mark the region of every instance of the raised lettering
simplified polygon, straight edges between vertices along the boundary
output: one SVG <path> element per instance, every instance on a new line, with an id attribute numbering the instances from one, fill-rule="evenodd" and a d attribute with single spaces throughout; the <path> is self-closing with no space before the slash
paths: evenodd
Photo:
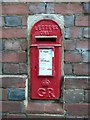
<path id="1" fill-rule="evenodd" d="M 55 98 L 54 92 L 53 88 L 47 88 L 48 92 L 48 97 L 50 98 L 51 97 Z"/>
<path id="2" fill-rule="evenodd" d="M 51 30 L 52 29 L 50 24 L 49 26 L 49 30 Z"/>
<path id="3" fill-rule="evenodd" d="M 48 30 L 48 25 L 45 25 L 45 29 Z"/>
<path id="4" fill-rule="evenodd" d="M 56 24 L 55 27 L 56 31 L 58 28 L 58 26 Z"/>
<path id="5" fill-rule="evenodd" d="M 38 31 L 38 27 L 36 26 L 35 25 L 35 30 Z"/>
<path id="6" fill-rule="evenodd" d="M 35 30 L 40 32 L 40 34 L 41 36 L 46 35 L 50 35 L 51 34 L 53 30 L 58 30 L 58 26 L 56 25 L 37 25 L 39 26 L 35 26 Z"/>
<path id="7" fill-rule="evenodd" d="M 38 30 L 41 31 L 41 25 L 38 25 Z"/>
<path id="8" fill-rule="evenodd" d="M 55 98 L 54 92 L 53 88 L 39 88 L 37 91 L 38 96 L 43 98 L 44 97 L 51 98 Z M 42 84 L 46 86 L 45 87 L 49 86 L 44 83 Z M 50 84 L 48 82 L 47 80 L 47 84 Z"/>
<path id="9" fill-rule="evenodd" d="M 45 26 L 43 24 L 41 28 L 43 30 L 45 30 Z"/>
<path id="10" fill-rule="evenodd" d="M 41 97 L 45 97 L 43 96 L 47 93 L 46 92 L 45 88 L 39 88 L 37 92 L 38 96 Z"/>
<path id="11" fill-rule="evenodd" d="M 43 36 L 43 32 L 41 30 L 40 35 Z"/>

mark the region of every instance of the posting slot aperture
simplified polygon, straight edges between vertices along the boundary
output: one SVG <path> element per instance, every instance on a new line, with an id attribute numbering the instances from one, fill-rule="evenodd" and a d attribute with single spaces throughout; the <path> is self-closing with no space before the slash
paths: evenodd
<path id="1" fill-rule="evenodd" d="M 58 36 L 35 36 L 35 38 L 39 41 L 44 41 L 42 40 L 49 41 L 56 41 L 57 37 Z"/>

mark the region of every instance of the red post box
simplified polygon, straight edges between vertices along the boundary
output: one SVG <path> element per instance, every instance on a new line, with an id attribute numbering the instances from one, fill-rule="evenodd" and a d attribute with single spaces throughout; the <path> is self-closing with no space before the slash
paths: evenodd
<path id="1" fill-rule="evenodd" d="M 48 19 L 43 19 L 35 23 L 31 30 L 31 37 L 30 54 L 30 95 L 31 99 L 39 99 L 48 100 L 57 99 L 60 97 L 61 93 L 61 42 L 62 32 L 60 27 L 54 20 Z"/>

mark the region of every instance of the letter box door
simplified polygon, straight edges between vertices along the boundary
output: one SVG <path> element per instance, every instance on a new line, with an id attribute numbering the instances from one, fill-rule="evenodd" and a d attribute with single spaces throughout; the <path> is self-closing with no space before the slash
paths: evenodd
<path id="1" fill-rule="evenodd" d="M 61 38 L 62 34 L 60 26 L 54 21 L 49 19 L 43 19 L 34 24 L 31 31 L 31 38 L 30 55 L 30 95 L 31 99 L 46 99 L 50 100 L 53 99 L 57 99 L 60 97 L 61 93 Z"/>

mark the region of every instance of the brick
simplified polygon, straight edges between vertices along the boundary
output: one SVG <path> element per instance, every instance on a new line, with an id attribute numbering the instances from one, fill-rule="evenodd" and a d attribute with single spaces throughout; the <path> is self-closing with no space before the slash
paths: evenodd
<path id="1" fill-rule="evenodd" d="M 7 118 L 26 118 L 26 115 L 24 114 L 8 114 Z"/>
<path id="2" fill-rule="evenodd" d="M 43 3 L 30 3 L 28 7 L 29 10 L 28 11 L 29 14 L 36 14 L 45 13 L 45 4 Z"/>
<path id="3" fill-rule="evenodd" d="M 15 1 L 11 0 L 3 0 L 3 2 L 32 2 L 30 3 L 34 2 L 32 3 L 39 2 L 43 2 L 42 0 L 32 0 L 34 1 L 30 0 L 13 0 Z M 44 2 L 50 2 L 54 2 L 56 0 L 44 0 Z"/>
<path id="4" fill-rule="evenodd" d="M 64 50 L 75 50 L 75 45 L 73 40 L 65 40 L 64 43 Z"/>
<path id="5" fill-rule="evenodd" d="M 83 28 L 81 28 L 79 29 L 78 38 L 82 38 L 83 32 Z"/>
<path id="6" fill-rule="evenodd" d="M 19 102 L 14 102 L 16 101 L 12 102 L 14 101 L 3 101 L 2 104 L 2 112 L 15 113 L 24 112 L 24 107 L 23 103 Z"/>
<path id="7" fill-rule="evenodd" d="M 19 65 L 17 64 L 4 64 L 3 67 L 3 73 L 6 74 L 18 74 L 19 72 Z"/>
<path id="8" fill-rule="evenodd" d="M 11 88 L 9 89 L 8 90 L 8 100 L 10 100 L 14 101 L 15 100 L 16 101 L 25 100 L 25 90 L 23 89 Z"/>
<path id="9" fill-rule="evenodd" d="M 76 103 L 78 104 L 65 104 L 65 108 L 67 112 L 65 113 L 69 116 L 88 116 L 88 104 L 80 104 Z"/>
<path id="10" fill-rule="evenodd" d="M 0 101 L 2 101 L 2 88 L 0 88 Z"/>
<path id="11" fill-rule="evenodd" d="M 3 52 L 2 55 L 2 62 L 18 62 L 18 56 L 16 52 Z"/>
<path id="12" fill-rule="evenodd" d="M 4 43 L 2 39 L 0 39 L 0 51 L 3 51 L 4 49 Z"/>
<path id="13" fill-rule="evenodd" d="M 2 40 L 0 38 L 0 51 L 2 51 Z"/>
<path id="14" fill-rule="evenodd" d="M 64 17 L 64 21 L 65 27 L 73 27 L 74 25 L 74 15 L 70 16 L 66 16 Z"/>
<path id="15" fill-rule="evenodd" d="M 70 103 L 78 103 L 83 102 L 83 100 L 84 92 L 81 90 L 67 90 L 64 92 L 64 96 L 65 102 Z"/>
<path id="16" fill-rule="evenodd" d="M 90 88 L 90 76 L 88 79 L 88 91 Z"/>
<path id="17" fill-rule="evenodd" d="M 27 109 L 27 113 L 44 113 L 44 104 L 42 103 L 30 102 L 29 101 Z"/>
<path id="18" fill-rule="evenodd" d="M 11 62 L 15 63 L 20 62 L 26 62 L 26 52 L 3 52 L 2 57 L 2 62 L 6 62 L 11 63 Z"/>
<path id="19" fill-rule="evenodd" d="M 2 76 L 0 79 L 0 88 L 2 88 Z"/>
<path id="20" fill-rule="evenodd" d="M 51 14 L 49 13 L 54 13 L 54 3 L 47 3 L 46 12 L 46 13 Z"/>
<path id="21" fill-rule="evenodd" d="M 2 4 L 0 4 L 0 15 L 2 15 Z"/>
<path id="22" fill-rule="evenodd" d="M 0 79 L 0 83 L 2 83 L 2 87 L 5 88 L 25 88 L 25 84 L 27 77 L 2 77 L 2 79 Z"/>
<path id="23" fill-rule="evenodd" d="M 63 107 L 62 103 L 46 103 L 45 106 L 45 112 L 47 113 L 51 113 L 54 114 L 52 113 L 57 114 L 64 114 Z"/>
<path id="24" fill-rule="evenodd" d="M 2 28 L 0 28 L 0 41 L 2 38 Z"/>
<path id="25" fill-rule="evenodd" d="M 84 13 L 90 13 L 90 3 L 88 2 L 86 3 L 84 3 Z"/>
<path id="26" fill-rule="evenodd" d="M 73 1 L 72 0 L 69 0 L 69 2 L 72 2 L 71 5 L 73 2 L 78 2 L 78 0 L 73 0 Z M 55 0 L 55 2 L 59 2 L 59 3 L 62 2 L 62 1 L 59 0 Z M 82 2 L 88 2 L 88 0 L 82 0 Z M 66 2 L 66 1 L 65 1 Z M 75 4 L 75 3 L 74 3 Z"/>
<path id="27" fill-rule="evenodd" d="M 15 40 L 5 40 L 5 50 L 20 50 L 21 49 L 20 45 L 20 41 L 18 40 L 19 41 Z"/>
<path id="28" fill-rule="evenodd" d="M 90 62 L 90 58 L 89 55 L 90 57 L 90 52 L 88 51 L 83 51 L 82 54 L 83 60 L 81 61 L 86 62 Z"/>
<path id="29" fill-rule="evenodd" d="M 22 50 L 27 51 L 27 44 L 28 44 L 26 39 L 21 41 L 21 46 Z"/>
<path id="30" fill-rule="evenodd" d="M 6 29 L 2 29 L 2 38 L 26 38 L 26 29 L 24 28 L 4 28 Z"/>
<path id="31" fill-rule="evenodd" d="M 79 64 L 74 64 L 74 74 L 79 75 L 88 75 L 89 73 L 88 68 L 89 68 L 88 64 L 84 64 L 83 63 Z"/>
<path id="32" fill-rule="evenodd" d="M 80 62 L 82 59 L 81 55 L 77 52 L 65 52 L 64 61 L 67 62 Z"/>
<path id="33" fill-rule="evenodd" d="M 27 6 L 24 4 L 3 4 L 2 7 L 2 14 L 8 15 L 6 14 L 11 15 L 17 15 L 15 14 L 19 15 L 23 14 L 27 14 Z"/>
<path id="34" fill-rule="evenodd" d="M 75 25 L 78 26 L 88 26 L 88 16 L 77 16 L 75 20 Z"/>
<path id="35" fill-rule="evenodd" d="M 9 27 L 14 27 L 21 26 L 21 18 L 18 16 L 8 16 L 6 17 L 5 18 L 6 22 L 6 26 Z"/>
<path id="36" fill-rule="evenodd" d="M 90 38 L 90 33 L 89 35 L 90 31 L 90 28 L 84 28 L 84 30 L 83 37 L 86 38 Z"/>
<path id="37" fill-rule="evenodd" d="M 30 0 L 13 0 L 15 1 L 11 0 L 3 0 L 3 2 L 32 2 L 30 3 L 34 2 L 33 3 L 39 2 L 43 2 L 42 0 L 32 0 L 34 1 Z M 44 2 L 51 2 L 55 2 L 57 0 L 44 0 Z"/>
<path id="38" fill-rule="evenodd" d="M 9 2 L 7 3 L 11 2 L 14 2 L 13 0 L 1 0 L 4 2 Z M 15 2 L 17 2 L 19 1 L 17 0 L 15 0 Z"/>
<path id="39" fill-rule="evenodd" d="M 26 62 L 27 60 L 26 52 L 18 52 L 18 61 L 21 62 Z"/>
<path id="40" fill-rule="evenodd" d="M 56 4 L 58 3 L 55 3 L 54 8 L 55 13 L 66 14 L 73 14 L 82 13 L 83 11 L 82 6 L 80 4 L 76 3 L 77 4 L 73 4 L 67 3 L 69 4 L 60 3 Z"/>
<path id="41" fill-rule="evenodd" d="M 28 17 L 24 16 L 22 18 L 22 24 L 23 26 L 27 26 L 27 18 Z"/>
<path id="42" fill-rule="evenodd" d="M 88 83 L 87 80 L 88 82 L 88 78 L 78 77 L 79 78 L 75 77 L 70 78 L 72 77 L 67 77 L 69 78 L 64 78 L 65 82 L 65 88 L 68 89 L 87 89 L 88 87 Z"/>
<path id="43" fill-rule="evenodd" d="M 76 27 L 72 27 L 70 30 L 70 37 L 74 39 L 74 38 L 78 38 L 80 35 L 80 28 Z"/>
<path id="44" fill-rule="evenodd" d="M 2 89 L 2 99 L 3 101 L 7 101 L 8 99 L 8 90 L 6 89 Z"/>
<path id="45" fill-rule="evenodd" d="M 65 64 L 64 67 L 64 73 L 67 74 L 72 74 L 72 65 L 70 64 Z"/>
<path id="46" fill-rule="evenodd" d="M 83 50 L 84 50 L 84 51 L 89 49 L 88 45 L 88 41 L 86 40 L 77 40 L 76 47 L 76 49 L 80 51 Z"/>
<path id="47" fill-rule="evenodd" d="M 65 28 L 65 39 L 69 39 L 70 37 L 70 28 Z"/>
<path id="48" fill-rule="evenodd" d="M 2 75 L 2 63 L 0 63 L 0 75 Z"/>
<path id="49" fill-rule="evenodd" d="M 90 103 L 90 90 L 85 90 L 85 101 L 86 103 Z"/>
<path id="50" fill-rule="evenodd" d="M 0 27 L 3 27 L 4 25 L 4 17 L 1 17 L 0 15 Z"/>
<path id="51" fill-rule="evenodd" d="M 19 73 L 23 73 L 24 74 L 28 73 L 27 69 L 27 67 L 28 69 L 27 64 L 21 63 L 19 65 Z"/>
<path id="52" fill-rule="evenodd" d="M 0 101 L 7 101 L 8 99 L 8 91 L 9 90 L 5 89 L 0 88 Z"/>
<path id="53" fill-rule="evenodd" d="M 0 51 L 0 62 L 2 62 L 2 51 Z"/>

